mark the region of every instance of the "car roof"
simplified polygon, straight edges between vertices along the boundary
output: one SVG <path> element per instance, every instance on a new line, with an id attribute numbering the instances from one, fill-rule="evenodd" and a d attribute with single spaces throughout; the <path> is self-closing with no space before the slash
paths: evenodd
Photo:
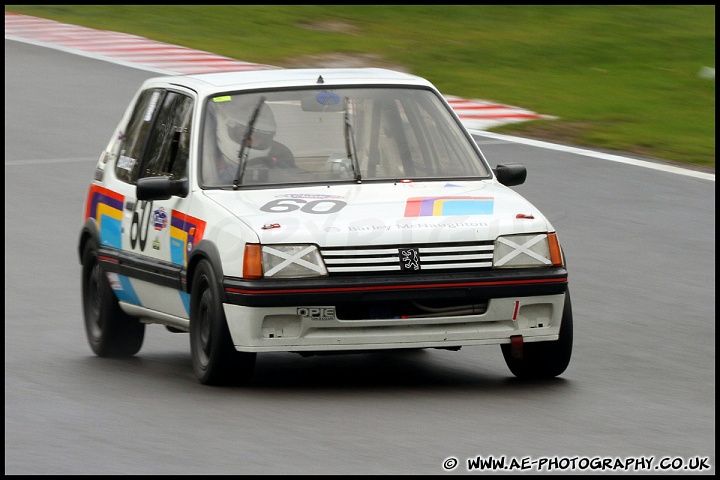
<path id="1" fill-rule="evenodd" d="M 200 74 L 156 77 L 146 81 L 146 86 L 162 84 L 172 84 L 193 89 L 202 95 L 206 95 L 221 91 L 266 88 L 276 88 L 326 85 L 329 87 L 347 85 L 402 85 L 435 88 L 428 80 L 417 76 L 393 70 L 378 68 L 320 68 L 288 69 L 272 69 Z"/>

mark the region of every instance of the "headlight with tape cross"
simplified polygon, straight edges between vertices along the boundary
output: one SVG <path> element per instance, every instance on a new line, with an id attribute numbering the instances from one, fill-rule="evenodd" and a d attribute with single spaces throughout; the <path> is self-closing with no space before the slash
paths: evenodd
<path id="1" fill-rule="evenodd" d="M 498 237 L 495 242 L 493 264 L 494 268 L 518 268 L 552 266 L 561 266 L 563 262 L 560 247 L 555 233 L 536 233 L 534 234 L 508 235 Z"/>
<path id="2" fill-rule="evenodd" d="M 285 245 L 269 245 L 247 244 L 244 269 L 246 278 L 295 278 L 327 276 L 328 273 L 317 246 L 309 244 Z"/>

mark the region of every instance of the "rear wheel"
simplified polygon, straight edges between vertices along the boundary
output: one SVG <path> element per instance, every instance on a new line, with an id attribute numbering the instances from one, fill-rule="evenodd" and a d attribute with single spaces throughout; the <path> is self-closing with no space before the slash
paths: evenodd
<path id="1" fill-rule="evenodd" d="M 193 369 L 199 382 L 206 385 L 237 384 L 244 384 L 250 381 L 255 364 L 256 354 L 236 351 L 229 331 L 222 304 L 220 292 L 212 266 L 207 260 L 201 260 L 197 267 L 192 286 L 191 299 L 190 338 Z"/>
<path id="2" fill-rule="evenodd" d="M 573 316 L 569 290 L 566 294 L 561 326 L 558 340 L 554 341 L 527 343 L 523 344 L 522 358 L 517 358 L 512 355 L 512 348 L 510 344 L 502 344 L 501 348 L 507 366 L 516 377 L 524 379 L 544 379 L 556 377 L 565 371 L 571 358 L 573 341 Z"/>
<path id="3" fill-rule="evenodd" d="M 136 318 L 129 315 L 122 311 L 114 294 L 105 273 L 99 264 L 97 242 L 92 239 L 87 242 L 83 252 L 82 283 L 82 290 L 84 321 L 87 338 L 91 348 L 96 355 L 103 357 L 125 357 L 135 355 L 140 349 L 144 339 L 145 325 Z"/>

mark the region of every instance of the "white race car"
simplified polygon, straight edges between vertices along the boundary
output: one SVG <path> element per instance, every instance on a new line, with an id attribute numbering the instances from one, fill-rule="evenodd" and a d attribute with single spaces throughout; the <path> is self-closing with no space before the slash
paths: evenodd
<path id="1" fill-rule="evenodd" d="M 147 80 L 137 92 L 100 158 L 88 190 L 78 248 L 82 267 L 82 296 L 87 338 L 94 353 L 103 357 L 135 355 L 141 348 L 147 323 L 163 324 L 172 332 L 189 332 L 192 362 L 197 379 L 203 384 L 244 383 L 251 381 L 257 353 L 278 351 L 308 354 L 431 348 L 458 350 L 461 346 L 499 344 L 510 371 L 520 378 L 548 378 L 564 373 L 572 354 L 572 315 L 565 259 L 554 228 L 537 208 L 508 187 L 525 182 L 526 170 L 521 164 L 490 166 L 441 93 L 424 78 L 382 69 L 273 69 L 257 71 L 162 77 Z"/>

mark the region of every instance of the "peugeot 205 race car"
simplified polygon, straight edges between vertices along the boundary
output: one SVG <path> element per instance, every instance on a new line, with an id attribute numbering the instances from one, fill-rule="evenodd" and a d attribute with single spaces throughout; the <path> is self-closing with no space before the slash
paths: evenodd
<path id="1" fill-rule="evenodd" d="M 567 270 L 556 232 L 541 212 L 509 187 L 525 182 L 526 170 L 521 164 L 491 166 L 440 92 L 424 78 L 382 69 L 275 69 L 258 71 L 161 77 L 147 80 L 135 95 L 100 158 L 88 190 L 78 248 L 82 270 L 82 300 L 88 344 L 98 356 L 131 356 L 140 351 L 147 323 L 163 324 L 172 332 L 189 332 L 192 363 L 197 379 L 204 384 L 250 382 L 258 352 L 294 352 L 304 355 L 396 349 L 456 349 L 472 345 L 499 344 L 511 373 L 522 378 L 554 377 L 564 372 L 571 358 L 573 325 Z"/>

